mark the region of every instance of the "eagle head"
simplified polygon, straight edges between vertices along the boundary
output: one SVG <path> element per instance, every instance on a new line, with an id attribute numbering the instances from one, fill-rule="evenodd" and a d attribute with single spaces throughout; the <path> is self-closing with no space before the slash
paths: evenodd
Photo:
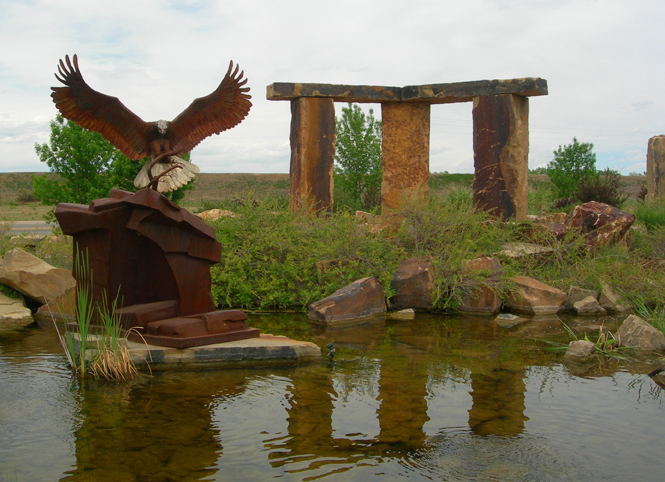
<path id="1" fill-rule="evenodd" d="M 158 129 L 159 134 L 163 136 L 165 134 L 169 127 L 170 122 L 163 120 L 159 120 L 155 123 Z"/>

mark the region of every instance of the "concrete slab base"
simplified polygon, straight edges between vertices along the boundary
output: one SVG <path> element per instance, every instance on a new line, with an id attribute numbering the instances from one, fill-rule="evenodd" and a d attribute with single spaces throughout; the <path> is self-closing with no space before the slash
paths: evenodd
<path id="1" fill-rule="evenodd" d="M 321 360 L 321 349 L 314 343 L 293 340 L 283 336 L 277 336 L 261 333 L 261 337 L 182 349 L 149 345 L 130 341 L 126 342 L 130 356 L 137 369 L 144 371 L 188 369 L 199 369 L 286 365 L 292 365 L 309 362 L 317 362 Z"/>

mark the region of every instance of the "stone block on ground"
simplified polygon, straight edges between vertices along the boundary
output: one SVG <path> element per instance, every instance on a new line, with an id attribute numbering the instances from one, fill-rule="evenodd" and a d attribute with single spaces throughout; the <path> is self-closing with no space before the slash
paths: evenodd
<path id="1" fill-rule="evenodd" d="M 375 278 L 371 277 L 358 280 L 309 306 L 308 317 L 312 322 L 325 324 L 350 320 L 371 316 L 375 314 L 386 312 L 385 295 L 384 290 Z"/>
<path id="2" fill-rule="evenodd" d="M 591 297 L 595 299 L 597 294 L 595 290 L 589 290 L 585 289 L 575 286 L 571 285 L 568 292 L 567 296 L 567 300 L 565 310 L 572 310 L 575 303 L 584 299 L 584 298 Z"/>
<path id="3" fill-rule="evenodd" d="M 0 325 L 5 325 L 20 326 L 32 323 L 34 320 L 30 309 L 25 306 L 25 301 L 23 296 L 19 295 L 15 298 L 11 298 L 0 291 Z"/>
<path id="4" fill-rule="evenodd" d="M 611 287 L 606 283 L 601 283 L 601 288 L 600 295 L 598 300 L 601 306 L 609 313 L 621 313 L 629 310 L 627 307 L 621 303 L 621 299 Z"/>
<path id="5" fill-rule="evenodd" d="M 43 303 L 47 303 L 75 285 L 75 281 L 70 271 L 54 267 L 19 248 L 15 248 L 5 253 L 4 261 L 0 271 L 0 282 L 12 288 L 33 300 Z"/>
<path id="6" fill-rule="evenodd" d="M 597 300 L 592 296 L 587 296 L 581 300 L 577 301 L 573 304 L 573 310 L 577 315 L 582 316 L 603 316 L 607 314 L 605 309 L 601 307 Z"/>
<path id="7" fill-rule="evenodd" d="M 617 335 L 620 338 L 622 346 L 631 347 L 643 351 L 650 351 L 665 352 L 665 335 L 651 324 L 634 315 L 629 315 L 618 330 Z"/>
<path id="8" fill-rule="evenodd" d="M 553 248 L 530 243 L 516 242 L 511 242 L 502 244 L 502 250 L 498 253 L 506 258 L 513 259 L 524 257 L 543 258 L 551 255 L 555 252 Z"/>
<path id="9" fill-rule="evenodd" d="M 483 275 L 485 278 L 484 282 L 472 279 L 465 280 L 465 286 L 461 287 L 462 295 L 461 303 L 458 309 L 460 312 L 490 315 L 496 313 L 500 310 L 502 303 L 502 299 L 499 289 L 498 282 L 503 274 L 503 268 L 499 259 L 494 257 L 482 256 L 473 260 L 466 261 L 463 265 L 462 269 L 464 274 L 471 275 Z"/>
<path id="10" fill-rule="evenodd" d="M 607 204 L 591 201 L 580 206 L 576 206 L 566 220 L 565 224 L 569 228 L 578 228 L 582 234 L 586 236 L 586 243 L 588 247 L 596 248 L 610 245 L 624 240 L 625 235 L 635 220 L 635 216 Z"/>
<path id="11" fill-rule="evenodd" d="M 556 288 L 547 285 L 535 279 L 523 276 L 516 276 L 511 279 L 515 285 L 505 302 L 506 306 L 512 311 L 535 315 L 554 314 L 564 308 L 567 298 L 567 294 Z"/>
<path id="12" fill-rule="evenodd" d="M 571 341 L 564 356 L 565 358 L 570 359 L 577 361 L 584 361 L 590 358 L 594 354 L 595 350 L 595 344 L 591 342 L 584 340 Z"/>
<path id="13" fill-rule="evenodd" d="M 647 152 L 647 186 L 648 190 L 647 199 L 652 202 L 663 199 L 665 191 L 665 178 L 662 173 L 665 173 L 665 135 L 660 135 L 649 138 Z"/>
<path id="14" fill-rule="evenodd" d="M 398 267 L 397 271 L 394 273 L 391 285 L 395 293 L 393 300 L 394 305 L 398 309 L 408 308 L 423 309 L 430 309 L 433 305 L 433 296 L 435 288 L 434 277 L 434 269 L 431 257 L 427 256 L 425 257 L 413 258 L 403 261 Z"/>

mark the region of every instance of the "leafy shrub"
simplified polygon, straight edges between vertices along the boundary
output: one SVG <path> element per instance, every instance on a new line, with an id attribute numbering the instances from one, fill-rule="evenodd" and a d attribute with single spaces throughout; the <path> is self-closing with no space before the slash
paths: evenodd
<path id="1" fill-rule="evenodd" d="M 593 153 L 593 144 L 589 143 L 579 143 L 576 138 L 573 138 L 573 143 L 566 146 L 559 146 L 558 150 L 554 152 L 554 159 L 547 165 L 547 173 L 552 183 L 556 188 L 558 197 L 561 198 L 572 197 L 577 186 L 583 178 L 592 177 L 596 174 L 596 169 L 595 165 L 596 159 L 595 153 Z"/>
<path id="2" fill-rule="evenodd" d="M 580 180 L 575 188 L 574 197 L 582 203 L 593 201 L 605 203 L 615 207 L 621 207 L 626 201 L 628 197 L 621 193 L 621 175 L 616 171 L 611 170 L 608 168 L 600 174 L 585 177 Z"/>

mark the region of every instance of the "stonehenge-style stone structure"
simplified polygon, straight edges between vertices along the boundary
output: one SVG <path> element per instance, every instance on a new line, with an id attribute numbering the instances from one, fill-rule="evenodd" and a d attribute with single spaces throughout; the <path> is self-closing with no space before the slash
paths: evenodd
<path id="1" fill-rule="evenodd" d="M 649 201 L 655 201 L 665 198 L 665 171 L 665 135 L 651 137 L 648 142 L 647 159 L 647 197 Z"/>
<path id="2" fill-rule="evenodd" d="M 291 144 L 291 208 L 296 209 L 305 202 L 317 210 L 331 210 L 333 197 L 333 184 L 332 180 L 335 146 L 334 102 L 381 103 L 383 132 L 382 149 L 382 183 L 381 196 L 383 213 L 394 211 L 409 202 L 427 201 L 429 194 L 430 104 L 473 102 L 474 144 L 474 169 L 473 198 L 476 206 L 502 219 L 525 219 L 527 212 L 527 187 L 529 136 L 528 125 L 528 97 L 548 94 L 547 80 L 537 78 L 505 79 L 398 87 L 289 83 L 275 83 L 267 86 L 267 100 L 291 100 L 292 119 L 290 136 Z"/>

